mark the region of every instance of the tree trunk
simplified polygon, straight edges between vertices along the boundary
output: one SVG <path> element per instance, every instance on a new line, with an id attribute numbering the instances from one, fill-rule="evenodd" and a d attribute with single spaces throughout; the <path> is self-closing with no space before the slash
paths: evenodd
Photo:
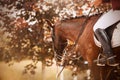
<path id="1" fill-rule="evenodd" d="M 41 75 L 42 79 L 43 80 L 45 80 L 45 67 L 44 63 L 41 63 L 42 69 Z"/>

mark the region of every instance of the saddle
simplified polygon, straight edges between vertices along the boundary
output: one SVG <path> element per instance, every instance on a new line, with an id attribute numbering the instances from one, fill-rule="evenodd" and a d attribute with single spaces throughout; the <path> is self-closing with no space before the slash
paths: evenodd
<path id="1" fill-rule="evenodd" d="M 111 39 L 111 43 L 113 49 L 114 48 L 120 46 L 120 20 L 119 22 L 112 26 L 114 27 L 113 29 L 111 25 L 111 27 L 106 28 L 107 33 L 108 31 L 108 35 Z M 94 40 L 95 44 L 99 47 L 101 47 L 101 44 L 95 36 L 94 35 Z M 109 31 L 112 30 L 111 32 Z M 117 27 L 115 27 L 115 26 L 116 26 Z"/>

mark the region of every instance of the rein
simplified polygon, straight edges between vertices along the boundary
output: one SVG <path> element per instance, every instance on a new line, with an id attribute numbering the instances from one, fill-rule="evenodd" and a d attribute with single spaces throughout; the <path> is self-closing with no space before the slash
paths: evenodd
<path id="1" fill-rule="evenodd" d="M 88 19 L 89 21 L 89 16 L 93 8 L 94 8 L 96 7 L 92 6 L 87 16 L 86 17 L 86 18 L 83 24 L 82 23 L 82 28 L 81 28 L 77 38 L 73 47 L 73 50 L 75 48 L 78 43 L 79 39 L 83 32 L 85 28 L 85 24 L 86 26 Z"/>

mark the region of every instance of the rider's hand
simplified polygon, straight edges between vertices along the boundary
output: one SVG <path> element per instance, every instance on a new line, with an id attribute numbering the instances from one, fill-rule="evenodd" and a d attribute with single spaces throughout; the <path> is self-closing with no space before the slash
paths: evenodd
<path id="1" fill-rule="evenodd" d="M 95 7 L 99 7 L 100 5 L 101 3 L 102 5 L 102 0 L 96 0 L 91 4 L 95 6 Z"/>

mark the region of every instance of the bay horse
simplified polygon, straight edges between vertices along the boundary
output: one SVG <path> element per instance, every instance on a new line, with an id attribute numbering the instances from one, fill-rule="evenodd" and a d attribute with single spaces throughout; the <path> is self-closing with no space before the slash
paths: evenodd
<path id="1" fill-rule="evenodd" d="M 82 28 L 82 24 L 83 24 L 86 20 L 86 24 L 85 23 L 84 29 L 81 34 L 77 43 L 77 50 L 82 57 L 89 62 L 88 63 L 88 64 L 91 71 L 91 80 L 120 80 L 120 77 L 118 77 L 120 74 L 120 68 L 117 68 L 120 66 L 115 67 L 111 67 L 106 65 L 106 66 L 103 67 L 97 66 L 95 62 L 93 61 L 96 60 L 101 50 L 102 49 L 97 46 L 96 45 L 94 41 L 93 34 L 94 36 L 93 27 L 94 25 L 98 19 L 99 19 L 100 15 L 92 15 L 94 16 L 90 16 L 87 21 L 85 16 L 82 16 L 78 18 L 62 20 L 57 22 L 53 24 L 49 21 L 47 20 L 48 25 L 52 27 L 52 38 L 54 46 L 54 49 L 56 53 L 58 58 L 56 59 L 59 59 L 63 54 L 63 52 L 68 43 L 67 44 L 67 40 L 71 40 L 71 41 L 75 42 Z M 120 53 L 120 47 L 115 47 L 117 48 L 113 48 L 114 53 L 117 57 L 116 58 L 117 62 L 119 62 L 120 64 L 120 57 L 119 59 Z"/>

